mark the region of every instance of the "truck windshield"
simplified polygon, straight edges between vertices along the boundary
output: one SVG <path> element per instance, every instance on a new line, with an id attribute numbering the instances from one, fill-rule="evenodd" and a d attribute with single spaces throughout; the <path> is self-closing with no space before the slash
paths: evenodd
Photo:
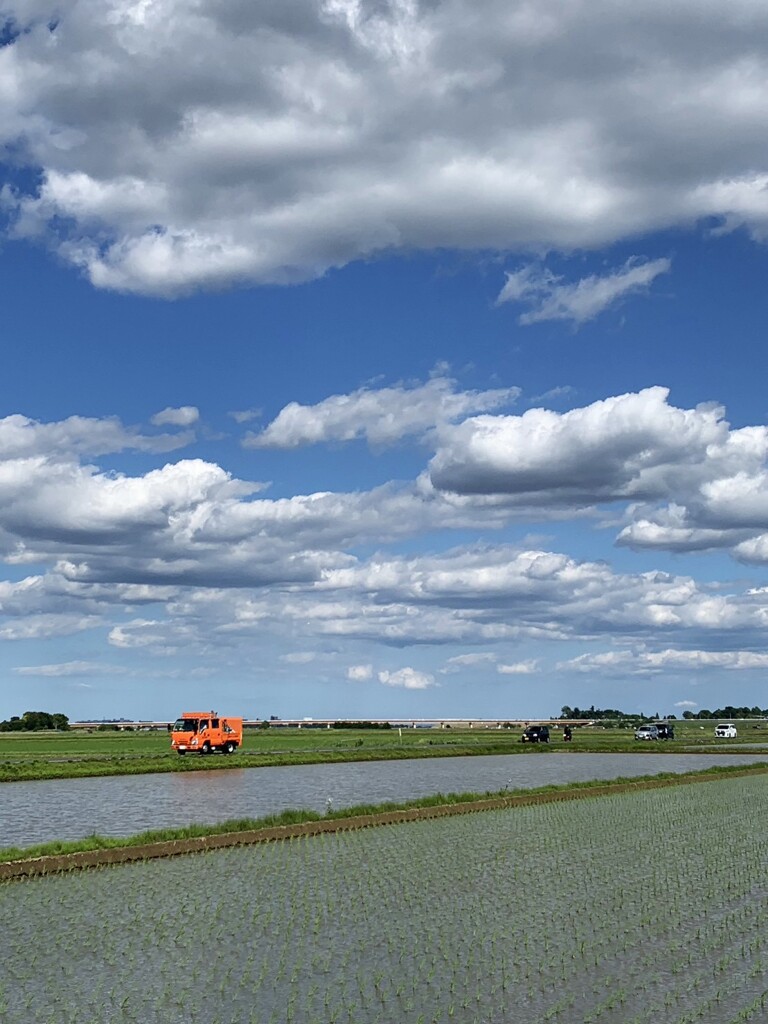
<path id="1" fill-rule="evenodd" d="M 182 732 L 196 732 L 197 730 L 198 723 L 196 719 L 185 719 L 183 718 L 176 721 L 173 727 L 173 731 Z"/>

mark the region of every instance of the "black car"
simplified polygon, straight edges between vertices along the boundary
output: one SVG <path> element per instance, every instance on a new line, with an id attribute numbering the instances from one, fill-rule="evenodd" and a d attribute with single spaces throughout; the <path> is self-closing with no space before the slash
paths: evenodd
<path id="1" fill-rule="evenodd" d="M 538 742 L 549 743 L 549 727 L 545 725 L 533 725 L 525 729 L 520 740 L 523 742 L 537 743 Z"/>

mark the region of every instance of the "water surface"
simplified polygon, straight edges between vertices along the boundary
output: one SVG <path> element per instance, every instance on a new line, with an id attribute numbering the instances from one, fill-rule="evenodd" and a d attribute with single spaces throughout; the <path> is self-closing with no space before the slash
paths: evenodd
<path id="1" fill-rule="evenodd" d="M 606 754 L 570 754 L 543 751 L 527 754 L 478 756 L 224 770 L 9 783 L 0 783 L 0 846 L 25 846 L 57 839 L 77 839 L 95 832 L 111 836 L 124 836 L 155 828 L 181 827 L 192 823 L 214 823 L 233 818 L 259 817 L 293 807 L 325 811 L 330 801 L 336 809 L 355 804 L 405 800 L 438 793 L 530 788 L 563 783 L 705 769 L 714 765 L 743 765 L 767 760 L 766 755 Z"/>

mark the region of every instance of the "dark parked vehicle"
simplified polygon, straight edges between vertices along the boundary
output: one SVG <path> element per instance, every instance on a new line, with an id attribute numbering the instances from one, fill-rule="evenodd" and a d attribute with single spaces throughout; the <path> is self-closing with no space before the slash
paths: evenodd
<path id="1" fill-rule="evenodd" d="M 636 731 L 634 735 L 636 740 L 669 740 L 674 739 L 674 726 L 669 723 L 642 724 Z"/>
<path id="2" fill-rule="evenodd" d="M 534 743 L 540 742 L 549 743 L 549 728 L 545 725 L 533 725 L 525 729 L 520 741 Z"/>

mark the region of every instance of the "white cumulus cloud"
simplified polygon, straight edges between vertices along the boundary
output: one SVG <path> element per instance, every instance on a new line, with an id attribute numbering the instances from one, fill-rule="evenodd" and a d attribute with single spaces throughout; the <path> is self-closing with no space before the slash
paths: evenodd
<path id="1" fill-rule="evenodd" d="M 317 652 L 311 651 L 300 651 L 296 652 L 291 652 L 280 656 L 280 660 L 287 664 L 293 664 L 297 665 L 308 664 L 314 661 L 317 657 Z"/>
<path id="2" fill-rule="evenodd" d="M 153 646 L 160 642 L 162 636 L 162 632 L 153 632 L 158 629 L 162 630 L 162 622 L 155 620 L 144 620 L 138 619 L 121 626 L 117 626 L 110 630 L 108 637 L 109 645 L 124 649 Z"/>
<path id="3" fill-rule="evenodd" d="M 561 663 L 558 667 L 580 672 L 619 673 L 629 675 L 655 675 L 664 672 L 692 672 L 710 669 L 737 671 L 765 670 L 768 666 L 768 653 L 746 651 L 690 650 L 666 649 L 657 651 L 624 651 L 582 655 L 570 661 Z"/>
<path id="4" fill-rule="evenodd" d="M 411 667 L 405 667 L 396 671 L 383 670 L 378 673 L 378 678 L 381 683 L 389 687 L 418 690 L 426 689 L 436 685 L 434 678 L 431 674 L 417 670 Z"/>
<path id="5" fill-rule="evenodd" d="M 152 416 L 150 422 L 156 426 L 165 425 L 186 426 L 190 426 L 199 420 L 199 410 L 195 407 L 189 406 L 177 407 L 179 408 L 168 407 Z"/>
<path id="6" fill-rule="evenodd" d="M 444 674 L 450 674 L 459 672 L 465 669 L 485 665 L 496 663 L 497 656 L 490 652 L 476 652 L 450 657 L 439 671 Z"/>
<path id="7" fill-rule="evenodd" d="M 365 681 L 371 679 L 373 674 L 373 667 L 369 664 L 350 665 L 347 669 L 347 678 L 353 681 Z"/>
<path id="8" fill-rule="evenodd" d="M 28 185 L 3 190 L 2 203 L 17 236 L 40 237 L 99 287 L 168 296 L 203 287 L 302 280 L 376 253 L 436 249 L 523 251 L 593 247 L 705 217 L 718 219 L 724 230 L 743 224 L 760 239 L 768 226 L 764 85 L 768 68 L 768 9 L 750 0 L 717 5 L 701 0 L 662 5 L 650 0 L 608 5 L 540 0 L 534 5 L 509 4 L 508 0 L 421 2 L 414 0 L 265 0 L 256 4 L 161 0 L 151 4 L 116 0 L 61 4 L 48 0 L 7 0 L 3 13 L 12 29 L 0 53 L 0 139 L 31 172 Z M 561 309 L 580 315 L 605 299 L 561 296 Z"/>
<path id="9" fill-rule="evenodd" d="M 259 433 L 249 433 L 244 440 L 244 447 L 285 449 L 325 442 L 344 442 L 364 437 L 372 445 L 390 444 L 409 435 L 420 434 L 440 424 L 451 422 L 473 413 L 489 410 L 512 402 L 519 396 L 519 389 L 515 387 L 485 391 L 459 392 L 455 390 L 455 381 L 442 377 L 436 377 L 423 384 L 373 389 L 364 388 L 347 395 L 334 395 L 312 406 L 292 402 L 280 411 L 277 417 Z"/>
<path id="10" fill-rule="evenodd" d="M 538 672 L 538 663 L 537 659 L 529 659 L 524 661 L 512 663 L 501 663 L 496 666 L 498 674 L 509 675 L 530 675 Z"/>
<path id="11" fill-rule="evenodd" d="M 497 299 L 498 303 L 523 302 L 531 308 L 519 317 L 519 322 L 524 325 L 547 320 L 569 320 L 579 324 L 589 321 L 627 296 L 647 290 L 658 276 L 671 270 L 671 261 L 665 258 L 648 261 L 630 258 L 620 269 L 602 276 L 592 275 L 571 284 L 540 265 L 532 264 L 506 275 L 506 282 Z"/>
<path id="12" fill-rule="evenodd" d="M 19 414 L 14 414 L 0 419 L 0 462 L 34 456 L 57 457 L 72 455 L 101 455 L 131 450 L 159 453 L 171 451 L 189 444 L 193 436 L 184 432 L 173 434 L 147 435 L 135 428 L 125 427 L 116 416 L 102 419 L 74 416 L 61 421 L 43 423 Z"/>
<path id="13" fill-rule="evenodd" d="M 614 397 L 560 414 L 543 408 L 530 409 L 519 416 L 477 416 L 441 430 L 439 447 L 430 464 L 430 478 L 435 487 L 464 494 L 506 495 L 510 501 L 577 505 L 619 500 L 662 497 L 684 487 L 687 480 L 706 480 L 708 462 L 714 474 L 729 454 L 737 458 L 736 446 L 728 453 L 729 432 L 720 407 L 705 404 L 692 410 L 679 409 L 668 403 L 668 389 L 653 386 L 638 393 Z"/>

